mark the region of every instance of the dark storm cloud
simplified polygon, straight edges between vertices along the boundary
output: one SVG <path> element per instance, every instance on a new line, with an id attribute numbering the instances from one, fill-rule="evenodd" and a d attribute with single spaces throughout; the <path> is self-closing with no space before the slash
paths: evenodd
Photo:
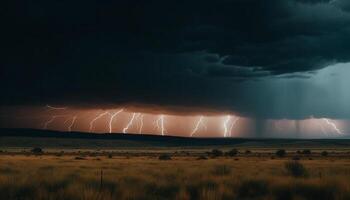
<path id="1" fill-rule="evenodd" d="M 350 2 L 346 0 L 332 0 L 334 1 L 329 1 L 334 5 L 340 7 L 341 9 L 345 11 L 350 12 Z"/>
<path id="2" fill-rule="evenodd" d="M 33 103 L 44 104 L 50 102 L 94 105 L 98 104 L 139 103 L 177 106 L 200 106 L 221 109 L 227 109 L 245 114 L 269 116 L 268 111 L 253 101 L 242 97 L 246 92 L 241 83 L 266 77 L 308 78 L 311 72 L 339 62 L 348 62 L 350 58 L 350 21 L 349 4 L 344 0 L 333 1 L 319 0 L 233 0 L 211 1 L 109 1 L 97 2 L 80 1 L 8 1 L 1 11 L 4 21 L 1 34 L 1 87 L 3 95 L 2 104 L 14 104 Z"/>

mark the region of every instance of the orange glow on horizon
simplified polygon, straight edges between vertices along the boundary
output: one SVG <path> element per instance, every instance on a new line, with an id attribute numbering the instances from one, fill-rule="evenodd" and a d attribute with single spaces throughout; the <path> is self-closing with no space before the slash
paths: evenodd
<path id="1" fill-rule="evenodd" d="M 224 113 L 225 114 L 201 113 L 200 115 L 191 113 L 188 115 L 178 115 L 177 113 L 141 112 L 149 109 L 141 109 L 139 112 L 134 109 L 123 108 L 109 109 L 78 109 L 66 107 L 59 107 L 47 105 L 43 107 L 17 107 L 14 109 L 1 109 L 1 119 L 6 128 L 32 128 L 63 131 L 92 132 L 97 133 L 119 133 L 150 134 L 180 136 L 191 137 L 256 137 L 257 127 L 255 119 Z M 318 119 L 310 117 L 310 119 L 300 120 L 267 120 L 264 122 L 263 131 L 266 137 L 299 137 L 299 133 L 304 137 L 334 137 L 343 135 L 345 124 L 340 121 L 323 118 Z"/>

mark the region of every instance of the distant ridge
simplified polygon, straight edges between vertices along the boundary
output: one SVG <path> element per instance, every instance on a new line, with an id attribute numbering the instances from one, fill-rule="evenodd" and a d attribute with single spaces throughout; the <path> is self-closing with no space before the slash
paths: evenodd
<path id="1" fill-rule="evenodd" d="M 138 146 L 172 147 L 181 146 L 191 147 L 200 146 L 250 146 L 254 143 L 254 146 L 278 146 L 282 147 L 291 145 L 304 146 L 314 146 L 321 145 L 350 147 L 350 139 L 279 139 L 257 138 L 193 138 L 173 136 L 148 135 L 144 134 L 131 134 L 115 133 L 111 134 L 107 133 L 102 134 L 78 132 L 65 132 L 48 130 L 32 129 L 12 129 L 2 128 L 0 131 L 0 138 L 30 138 L 38 140 L 38 139 L 49 138 L 52 143 L 52 139 L 75 140 L 77 139 L 91 142 L 92 141 L 97 141 L 100 145 L 104 145 L 101 141 L 119 142 L 125 144 L 130 144 Z M 118 147 L 119 143 L 108 144 L 108 146 L 114 146 Z M 6 145 L 6 141 L 1 141 L 2 146 Z"/>

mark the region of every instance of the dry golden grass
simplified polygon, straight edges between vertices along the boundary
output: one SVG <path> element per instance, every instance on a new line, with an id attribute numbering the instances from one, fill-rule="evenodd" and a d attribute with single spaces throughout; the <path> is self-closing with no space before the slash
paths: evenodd
<path id="1" fill-rule="evenodd" d="M 308 176 L 299 178 L 291 176 L 285 168 L 285 163 L 291 158 L 275 159 L 268 157 L 249 157 L 241 156 L 232 158 L 224 157 L 197 161 L 197 157 L 174 157 L 170 160 L 162 161 L 155 157 L 129 157 L 122 156 L 109 158 L 105 156 L 90 157 L 88 156 L 78 159 L 73 155 L 56 156 L 52 155 L 33 156 L 19 155 L 11 155 L 1 154 L 0 159 L 0 199 L 8 200 L 17 199 L 62 199 L 66 200 L 73 199 L 121 199 L 147 199 L 151 200 L 160 199 L 176 199 L 180 200 L 195 199 L 211 200 L 222 199 L 252 199 L 301 200 L 306 199 L 329 200 L 350 200 L 350 159 L 338 159 L 334 157 L 307 159 L 300 160 L 308 172 Z"/>

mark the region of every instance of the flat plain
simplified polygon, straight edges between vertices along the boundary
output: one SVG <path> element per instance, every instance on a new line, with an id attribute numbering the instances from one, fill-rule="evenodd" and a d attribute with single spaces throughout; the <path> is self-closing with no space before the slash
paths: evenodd
<path id="1" fill-rule="evenodd" d="M 170 150 L 161 149 L 147 150 L 123 150 L 105 151 L 93 149 L 77 150 L 66 150 L 48 149 L 41 154 L 33 153 L 27 150 L 17 151 L 3 149 L 0 158 L 0 199 L 141 199 L 209 199 L 276 199 L 280 200 L 297 199 L 350 199 L 350 155 L 347 150 L 339 149 L 333 149 L 326 155 L 321 155 L 324 149 L 312 150 L 306 154 L 290 148 L 282 158 L 275 155 L 276 149 L 237 148 L 238 154 L 228 155 L 229 149 L 222 150 L 224 155 L 213 155 L 207 147 L 202 149 Z M 287 165 L 297 163 L 301 165 L 303 169 L 289 169 Z"/>
<path id="2" fill-rule="evenodd" d="M 81 134 L 15 130 L 5 130 L 0 133 L 0 199 L 9 200 L 44 200 L 48 199 L 57 200 L 158 200 L 166 199 L 187 200 L 251 200 L 350 200 L 350 140 L 333 140 L 245 139 L 204 139 L 133 135 L 97 135 Z"/>

